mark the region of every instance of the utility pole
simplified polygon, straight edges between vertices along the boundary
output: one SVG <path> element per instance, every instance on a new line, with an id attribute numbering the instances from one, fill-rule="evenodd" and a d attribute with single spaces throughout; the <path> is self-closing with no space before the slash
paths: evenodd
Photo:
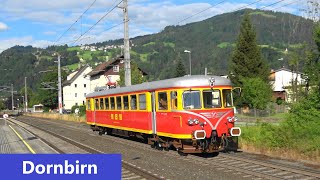
<path id="1" fill-rule="evenodd" d="M 25 105 L 24 103 L 25 107 L 25 111 L 27 114 L 28 110 L 28 105 L 27 92 L 27 77 L 25 77 L 25 101 L 24 99 Z"/>
<path id="2" fill-rule="evenodd" d="M 12 102 L 12 112 L 14 110 L 14 106 L 13 93 L 13 84 L 11 84 L 11 88 Z"/>
<path id="3" fill-rule="evenodd" d="M 58 103 L 59 113 L 62 114 L 62 97 L 61 82 L 61 76 L 60 61 L 60 54 L 58 54 Z"/>
<path id="4" fill-rule="evenodd" d="M 129 22 L 128 15 L 128 5 L 127 0 L 124 0 L 123 3 L 124 21 L 124 50 L 125 74 L 125 86 L 131 86 L 131 72 L 130 59 L 129 42 L 129 35 L 128 20 Z"/>

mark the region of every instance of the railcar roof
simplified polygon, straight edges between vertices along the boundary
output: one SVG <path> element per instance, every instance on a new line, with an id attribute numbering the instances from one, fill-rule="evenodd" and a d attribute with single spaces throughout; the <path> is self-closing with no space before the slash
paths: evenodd
<path id="1" fill-rule="evenodd" d="M 148 82 L 143 83 L 126 87 L 117 88 L 94 92 L 87 95 L 86 97 L 91 97 L 108 95 L 124 93 L 139 91 L 151 91 L 156 89 L 169 88 L 185 87 L 190 88 L 200 86 L 209 86 L 209 81 L 210 77 L 215 79 L 215 86 L 223 86 L 221 85 L 230 86 L 232 82 L 228 79 L 223 77 L 218 76 L 202 75 L 193 75 L 191 76 L 187 76 L 175 78 L 156 81 Z"/>

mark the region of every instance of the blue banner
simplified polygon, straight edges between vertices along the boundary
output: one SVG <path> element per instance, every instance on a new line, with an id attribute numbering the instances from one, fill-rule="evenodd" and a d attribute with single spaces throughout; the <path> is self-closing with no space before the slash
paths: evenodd
<path id="1" fill-rule="evenodd" d="M 114 180 L 121 180 L 121 154 L 9 154 L 0 154 L 0 179 L 10 179 L 33 180 L 81 180 L 95 179 Z"/>

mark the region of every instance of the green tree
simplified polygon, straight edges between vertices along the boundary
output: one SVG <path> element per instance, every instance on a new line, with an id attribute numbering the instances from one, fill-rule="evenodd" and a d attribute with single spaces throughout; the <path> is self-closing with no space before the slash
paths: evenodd
<path id="1" fill-rule="evenodd" d="M 50 69 L 53 71 L 45 72 L 40 80 L 39 84 L 37 85 L 38 89 L 36 97 L 33 97 L 36 99 L 32 99 L 35 104 L 37 102 L 42 104 L 47 108 L 53 109 L 58 107 L 58 91 L 57 82 L 58 78 L 57 69 L 58 68 L 54 67 Z M 66 72 L 62 71 L 61 70 L 62 80 L 62 82 L 65 76 L 66 78 Z"/>
<path id="2" fill-rule="evenodd" d="M 185 67 L 182 62 L 180 55 L 179 54 L 177 63 L 176 68 L 175 77 L 181 77 L 187 74 L 186 73 Z"/>
<path id="3" fill-rule="evenodd" d="M 140 70 L 136 64 L 131 62 L 131 84 L 133 85 L 138 84 L 142 84 L 140 83 L 146 82 L 146 78 L 145 78 Z M 122 68 L 119 73 L 120 73 L 120 80 L 118 81 L 118 85 L 123 86 L 125 86 L 125 70 L 126 69 Z"/>
<path id="4" fill-rule="evenodd" d="M 314 32 L 313 37 L 316 44 L 316 49 L 307 52 L 307 56 L 305 65 L 304 72 L 308 80 L 308 82 L 307 86 L 313 87 L 309 89 L 314 89 L 319 95 L 320 97 L 320 23 L 317 23 L 314 29 Z"/>
<path id="5" fill-rule="evenodd" d="M 231 62 L 229 69 L 229 76 L 233 83 L 237 86 L 242 86 L 242 78 L 251 78 L 258 77 L 265 82 L 269 81 L 268 80 L 269 74 L 269 70 L 267 65 L 262 58 L 260 49 L 258 45 L 257 46 L 256 34 L 252 24 L 248 13 L 244 15 L 243 20 L 241 24 L 240 33 L 237 40 L 235 49 L 233 51 Z"/>
<path id="6" fill-rule="evenodd" d="M 254 110 L 259 109 L 265 109 L 267 105 L 271 100 L 272 94 L 272 90 L 270 84 L 269 84 L 265 82 L 261 79 L 257 77 L 258 78 L 244 78 L 242 81 L 243 85 L 242 90 L 243 95 L 242 98 L 242 104 L 246 104 L 250 107 L 254 108 Z M 256 116 L 256 112 L 255 110 L 255 114 Z"/>

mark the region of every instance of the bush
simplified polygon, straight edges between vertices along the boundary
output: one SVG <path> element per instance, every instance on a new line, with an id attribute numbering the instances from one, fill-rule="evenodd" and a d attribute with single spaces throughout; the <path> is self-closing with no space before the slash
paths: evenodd
<path id="1" fill-rule="evenodd" d="M 74 107 L 73 105 L 71 109 L 72 113 L 75 113 L 75 109 L 78 108 L 79 108 L 79 116 L 84 116 L 86 113 L 86 106 L 82 105 L 80 106 L 74 105 Z"/>
<path id="2" fill-rule="evenodd" d="M 303 154 L 308 156 L 308 155 L 316 153 L 316 151 L 320 149 L 320 120 L 319 122 L 320 116 L 320 98 L 317 98 L 317 95 L 312 95 L 302 100 L 298 103 L 293 104 L 288 115 L 285 120 L 278 125 L 274 125 L 266 123 L 257 123 L 257 126 L 251 127 L 247 127 L 243 128 L 243 133 L 241 136 L 242 141 L 249 143 L 257 147 L 263 147 L 276 149 L 278 148 L 295 150 Z"/>

